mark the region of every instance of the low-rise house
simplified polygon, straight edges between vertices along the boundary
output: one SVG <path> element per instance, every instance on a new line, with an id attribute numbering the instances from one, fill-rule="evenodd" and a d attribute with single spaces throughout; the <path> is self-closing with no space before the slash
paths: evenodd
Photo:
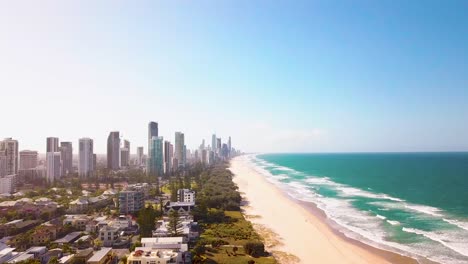
<path id="1" fill-rule="evenodd" d="M 105 226 L 101 228 L 99 232 L 99 237 L 105 247 L 111 247 L 115 241 L 119 238 L 119 230 L 116 228 L 114 228 L 109 226 Z"/>
<path id="2" fill-rule="evenodd" d="M 35 246 L 37 247 L 32 247 L 25 251 L 25 253 L 31 254 L 34 256 L 32 257 L 39 260 L 42 262 L 44 258 L 44 257 L 48 251 L 48 249 L 44 246 Z"/>
<path id="3" fill-rule="evenodd" d="M 0 250 L 0 264 L 7 262 L 9 259 L 13 258 L 13 253 L 15 249 L 16 248 L 7 247 Z"/>
<path id="4" fill-rule="evenodd" d="M 14 257 L 8 260 L 8 263 L 18 263 L 29 260 L 34 258 L 34 255 L 29 253 L 23 252 L 16 254 Z"/>
<path id="5" fill-rule="evenodd" d="M 73 227 L 78 230 L 85 231 L 86 229 L 86 225 L 91 221 L 91 217 L 90 217 L 86 215 L 79 214 L 75 215 L 65 215 L 65 217 L 63 221 L 63 225 L 65 226 L 68 225 Z"/>
<path id="6" fill-rule="evenodd" d="M 35 230 L 31 237 L 31 241 L 32 245 L 43 245 L 47 243 L 56 239 L 58 229 L 56 226 L 52 225 L 42 225 L 35 229 Z"/>
<path id="7" fill-rule="evenodd" d="M 63 254 L 63 250 L 59 248 L 55 248 L 50 250 L 42 256 L 41 263 L 44 264 L 48 263 L 51 258 L 56 257 L 58 259 L 62 258 Z"/>
<path id="8" fill-rule="evenodd" d="M 78 248 L 79 249 L 84 249 L 90 247 L 92 244 L 92 237 L 89 235 L 85 235 L 81 237 L 74 242 L 74 246 Z"/>
<path id="9" fill-rule="evenodd" d="M 187 253 L 177 252 L 171 250 L 167 250 L 148 248 L 139 248 L 133 252 L 128 256 L 126 264 L 180 264 L 191 263 L 190 259 Z"/>
<path id="10" fill-rule="evenodd" d="M 73 263 L 74 254 L 72 254 L 70 255 L 64 256 L 58 260 L 59 264 L 68 264 Z"/>
<path id="11" fill-rule="evenodd" d="M 195 208 L 195 203 L 193 202 L 172 202 L 168 201 L 163 207 L 164 211 L 165 214 L 169 214 L 172 211 L 176 211 L 180 214 L 178 215 L 189 215 L 191 211 Z"/>
<path id="12" fill-rule="evenodd" d="M 112 248 L 102 248 L 102 249 L 98 251 L 89 259 L 88 258 L 87 264 L 107 264 L 111 262 L 112 260 Z"/>
<path id="13" fill-rule="evenodd" d="M 0 237 L 3 237 L 17 234 L 29 230 L 40 223 L 40 221 L 36 220 L 28 220 L 19 219 L 0 225 Z"/>
<path id="14" fill-rule="evenodd" d="M 81 232 L 71 232 L 63 237 L 56 240 L 53 242 L 58 244 L 60 245 L 69 244 L 70 244 L 77 240 L 81 235 Z"/>
<path id="15" fill-rule="evenodd" d="M 74 260 L 75 263 L 79 264 L 83 264 L 87 262 L 93 255 L 93 249 L 91 248 L 86 248 L 88 249 L 79 250 L 75 253 Z"/>

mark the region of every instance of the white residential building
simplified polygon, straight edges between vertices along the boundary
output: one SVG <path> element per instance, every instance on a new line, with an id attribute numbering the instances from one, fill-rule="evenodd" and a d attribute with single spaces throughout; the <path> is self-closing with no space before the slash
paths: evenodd
<path id="1" fill-rule="evenodd" d="M 195 191 L 194 191 L 187 189 L 179 189 L 177 192 L 177 198 L 179 202 L 186 202 L 195 203 Z"/>
<path id="2" fill-rule="evenodd" d="M 186 238 L 182 237 L 144 237 L 142 238 L 141 239 L 142 247 L 144 248 L 148 248 L 163 249 L 179 251 L 184 252 L 188 250 L 188 246 L 186 242 Z"/>
<path id="3" fill-rule="evenodd" d="M 103 246 L 107 247 L 111 247 L 115 241 L 119 238 L 119 229 L 113 227 L 107 226 L 103 226 L 99 231 L 99 237 L 102 242 L 103 242 Z"/>
<path id="4" fill-rule="evenodd" d="M 171 250 L 167 250 L 148 248 L 138 248 L 128 256 L 126 264 L 171 264 L 190 263 L 190 259 L 186 258 L 186 253 L 176 252 Z"/>

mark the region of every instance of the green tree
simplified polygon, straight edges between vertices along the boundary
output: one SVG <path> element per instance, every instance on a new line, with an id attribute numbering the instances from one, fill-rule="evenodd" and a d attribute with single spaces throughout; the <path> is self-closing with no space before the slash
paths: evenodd
<path id="1" fill-rule="evenodd" d="M 178 211 L 174 210 L 169 213 L 169 219 L 168 230 L 170 235 L 176 237 L 174 236 L 179 236 L 181 233 L 181 222 Z"/>
<path id="2" fill-rule="evenodd" d="M 54 257 L 51 257 L 47 263 L 48 264 L 59 264 L 59 260 L 58 260 L 57 256 L 52 256 Z"/>
<path id="3" fill-rule="evenodd" d="M 139 212 L 137 218 L 137 222 L 140 228 L 140 233 L 142 237 L 151 237 L 152 235 L 152 230 L 154 229 L 155 225 L 155 221 L 158 215 L 159 215 L 157 211 L 151 206 L 143 208 Z"/>

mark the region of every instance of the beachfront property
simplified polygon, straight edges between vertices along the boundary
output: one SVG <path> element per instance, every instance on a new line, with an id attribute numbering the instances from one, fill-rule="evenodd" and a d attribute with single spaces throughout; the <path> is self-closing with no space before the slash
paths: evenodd
<path id="1" fill-rule="evenodd" d="M 184 252 L 188 251 L 188 247 L 186 238 L 182 237 L 145 237 L 141 238 L 142 247 L 145 248 L 163 249 L 172 250 L 179 252 Z"/>
<path id="2" fill-rule="evenodd" d="M 195 203 L 195 191 L 194 191 L 187 189 L 179 189 L 177 192 L 177 201 L 180 202 L 191 202 Z"/>
<path id="3" fill-rule="evenodd" d="M 194 239 L 198 237 L 199 235 L 198 223 L 193 221 L 193 219 L 189 219 L 187 218 L 181 221 L 180 222 L 180 235 L 187 238 L 189 241 Z M 168 219 L 164 219 L 162 220 L 158 220 L 156 223 L 156 229 L 152 231 L 152 236 L 155 237 L 167 237 L 171 235 L 169 231 L 169 221 Z"/>
<path id="4" fill-rule="evenodd" d="M 138 248 L 128 256 L 126 264 L 180 264 L 191 263 L 191 261 L 188 253 L 176 252 L 177 251 L 159 249 L 149 248 Z"/>
<path id="5" fill-rule="evenodd" d="M 165 214 L 169 214 L 172 211 L 176 211 L 180 214 L 178 215 L 189 215 L 192 210 L 194 209 L 195 205 L 195 203 L 193 202 L 172 202 L 168 201 L 163 207 L 164 212 Z"/>

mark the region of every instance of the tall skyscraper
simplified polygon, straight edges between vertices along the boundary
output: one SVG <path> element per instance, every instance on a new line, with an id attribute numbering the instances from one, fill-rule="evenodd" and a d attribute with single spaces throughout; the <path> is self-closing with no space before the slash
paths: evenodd
<path id="1" fill-rule="evenodd" d="M 47 140 L 46 152 L 58 152 L 59 150 L 59 139 L 56 137 L 48 137 Z"/>
<path id="2" fill-rule="evenodd" d="M 158 137 L 158 123 L 156 122 L 149 122 L 148 127 L 148 152 L 149 154 L 150 145 L 151 145 L 151 141 L 153 137 Z M 147 155 L 149 156 L 151 155 Z"/>
<path id="3" fill-rule="evenodd" d="M 37 167 L 38 165 L 38 152 L 36 151 L 24 150 L 19 152 L 20 160 L 20 169 L 22 170 L 33 169 Z"/>
<path id="4" fill-rule="evenodd" d="M 107 142 L 107 168 L 111 170 L 119 170 L 119 166 L 120 160 L 119 155 L 120 157 L 120 138 L 118 130 L 113 132 L 110 132 Z"/>
<path id="5" fill-rule="evenodd" d="M 52 183 L 61 178 L 61 171 L 62 173 L 61 166 L 61 153 L 59 152 L 47 152 L 49 153 L 46 153 L 47 179 L 48 183 Z"/>
<path id="6" fill-rule="evenodd" d="M 95 167 L 95 162 L 94 160 L 95 156 L 93 152 L 93 140 L 89 138 L 83 138 L 79 139 L 79 161 L 78 170 L 80 178 L 87 178 L 93 176 Z"/>
<path id="7" fill-rule="evenodd" d="M 2 152 L 4 157 L 5 155 L 6 163 L 6 175 L 10 175 L 17 174 L 18 172 L 19 167 L 18 160 L 18 141 L 11 138 L 6 138 L 2 141 L 0 141 L 0 156 Z"/>
<path id="8" fill-rule="evenodd" d="M 216 150 L 217 143 L 217 139 L 215 134 L 212 135 L 211 149 L 214 153 Z"/>
<path id="9" fill-rule="evenodd" d="M 221 142 L 221 138 L 217 138 L 216 145 L 216 152 L 220 157 L 221 155 L 221 149 L 222 145 Z"/>
<path id="10" fill-rule="evenodd" d="M 137 150 L 137 164 L 138 166 L 142 166 L 143 164 L 144 151 L 144 147 L 138 147 Z"/>
<path id="11" fill-rule="evenodd" d="M 163 161 L 163 137 L 153 137 L 151 141 L 148 164 L 148 169 L 147 171 L 149 176 L 162 176 L 164 172 Z"/>
<path id="12" fill-rule="evenodd" d="M 121 148 L 120 151 L 120 166 L 121 168 L 125 168 L 129 166 L 129 149 L 125 148 Z"/>
<path id="13" fill-rule="evenodd" d="M 170 175 L 172 171 L 172 161 L 173 157 L 172 156 L 173 154 L 171 150 L 171 143 L 168 141 L 164 141 L 164 172 L 166 175 Z"/>
<path id="14" fill-rule="evenodd" d="M 183 168 L 185 167 L 184 158 L 185 154 L 184 153 L 184 134 L 180 132 L 175 132 L 175 146 L 174 157 L 177 159 L 178 163 L 178 167 L 173 169 L 181 168 Z"/>
<path id="15" fill-rule="evenodd" d="M 230 154 L 232 149 L 231 140 L 231 136 L 229 136 L 228 141 L 228 148 L 229 156 L 231 156 L 231 154 Z"/>
<path id="16" fill-rule="evenodd" d="M 62 175 L 66 175 L 72 173 L 73 173 L 73 153 L 72 142 L 61 142 L 60 149 L 62 161 Z"/>

